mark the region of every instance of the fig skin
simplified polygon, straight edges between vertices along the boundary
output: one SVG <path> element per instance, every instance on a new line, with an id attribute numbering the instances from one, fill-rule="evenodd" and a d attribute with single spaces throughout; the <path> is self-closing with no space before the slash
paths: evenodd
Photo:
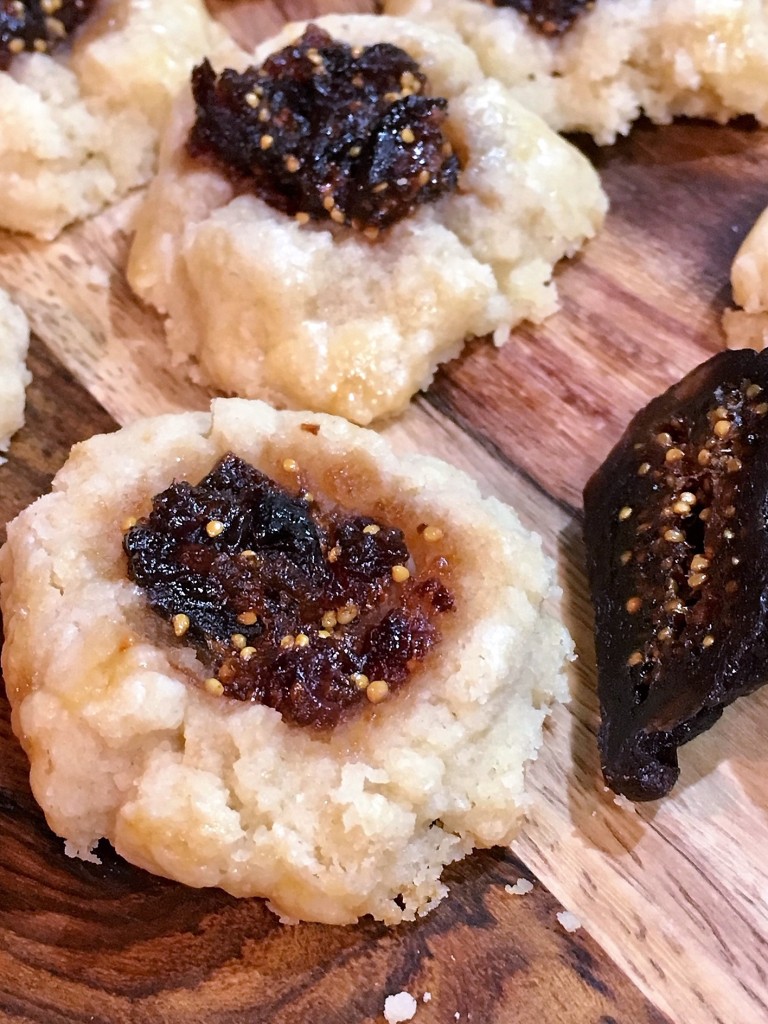
<path id="1" fill-rule="evenodd" d="M 610 788 L 634 800 L 654 800 L 669 793 L 679 776 L 677 748 L 712 726 L 730 703 L 762 686 L 768 673 L 768 351 L 720 352 L 640 411 L 584 490 L 585 537 L 589 579 L 595 611 L 596 645 L 601 722 L 598 737 L 603 774 Z"/>

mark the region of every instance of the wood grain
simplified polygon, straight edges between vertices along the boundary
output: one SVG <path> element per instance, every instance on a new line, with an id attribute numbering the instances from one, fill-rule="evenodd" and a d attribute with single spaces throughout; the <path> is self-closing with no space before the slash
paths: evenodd
<path id="1" fill-rule="evenodd" d="M 13 438 L 13 452 L 8 461 L 0 466 L 0 544 L 4 543 L 7 523 L 36 498 L 47 491 L 52 477 L 64 462 L 72 445 L 96 433 L 108 431 L 115 428 L 115 423 L 92 396 L 88 394 L 49 352 L 36 336 L 32 336 L 27 363 L 33 379 L 27 391 L 26 424 Z"/>
<path id="2" fill-rule="evenodd" d="M 729 261 L 768 195 L 765 167 L 768 135 L 741 124 L 725 128 L 687 122 L 663 129 L 639 125 L 630 138 L 605 151 L 589 148 L 614 203 L 604 233 L 557 275 L 564 308 L 540 328 L 520 330 L 502 350 L 475 342 L 398 421 L 380 428 L 404 449 L 429 451 L 471 471 L 484 489 L 514 504 L 559 559 L 566 615 L 579 649 L 571 707 L 555 713 L 545 751 L 531 773 L 536 809 L 513 853 L 475 856 L 457 871 L 451 899 L 423 922 L 387 933 L 373 925 L 341 930 L 306 926 L 280 931 L 256 902 L 238 904 L 221 894 L 191 893 L 108 859 L 106 871 L 65 861 L 24 794 L 22 757 L 7 735 L 0 738 L 3 778 L 12 780 L 7 811 L 0 807 L 0 880 L 9 896 L 0 897 L 0 1008 L 13 1020 L 169 1020 L 380 1021 L 384 995 L 402 988 L 433 991 L 433 1002 L 420 1005 L 415 1021 L 493 1021 L 639 1024 L 657 1019 L 610 960 L 678 1024 L 768 1024 L 768 753 L 768 690 L 730 709 L 715 729 L 682 750 L 682 783 L 659 805 L 628 807 L 603 790 L 597 760 L 591 615 L 585 591 L 578 516 L 584 482 L 639 405 L 723 344 L 717 324 L 728 299 Z M 120 424 L 158 411 L 205 407 L 209 394 L 168 370 L 158 319 L 133 300 L 122 275 L 134 198 L 48 245 L 0 237 L 0 279 L 23 304 L 45 345 Z M 104 414 L 70 393 L 53 441 L 30 422 L 0 480 L 0 509 L 7 512 L 38 492 L 69 437 L 104 428 Z M 256 39 L 287 16 L 308 16 L 320 8 L 309 0 L 253 1 L 229 7 L 241 39 Z M 529 898 L 508 897 L 503 888 L 523 863 L 581 921 L 606 952 L 578 934 L 574 944 L 558 930 L 551 898 L 539 885 Z M 117 916 L 126 935 L 110 934 Z M 44 385 L 55 394 L 57 372 Z M 89 945 L 90 914 L 98 926 Z M 53 444 L 47 459 L 35 449 Z"/>
<path id="3" fill-rule="evenodd" d="M 372 922 L 336 929 L 315 925 L 281 926 L 260 900 L 237 900 L 217 890 L 190 890 L 131 868 L 105 847 L 101 867 L 65 860 L 58 841 L 47 833 L 31 798 L 0 790 L 0 883 L 5 888 L 0 923 L 0 1019 L 52 1024 L 81 1020 L 110 1024 L 269 1022 L 273 1024 L 370 1024 L 381 1021 L 386 995 L 409 990 L 420 1002 L 416 1020 L 428 1024 L 456 1019 L 496 1024 L 541 1020 L 601 1024 L 665 1024 L 663 1020 L 586 934 L 568 935 L 556 921 L 557 902 L 539 885 L 526 897 L 511 896 L 504 887 L 529 874 L 508 851 L 483 852 L 456 867 L 447 875 L 456 895 L 419 924 L 391 929 Z"/>
<path id="4" fill-rule="evenodd" d="M 584 931 L 569 935 L 556 920 L 560 905 L 509 850 L 486 851 L 454 867 L 446 877 L 455 895 L 422 921 L 392 929 L 368 920 L 355 927 L 282 926 L 260 900 L 237 900 L 218 890 L 192 890 L 131 867 L 102 842 L 99 866 L 65 857 L 61 841 L 49 831 L 28 787 L 28 764 L 10 730 L 8 704 L 2 700 L 0 712 L 0 1020 L 54 1024 L 84 1020 L 106 1024 L 270 1022 L 276 1024 L 372 1024 L 381 1020 L 386 995 L 406 990 L 421 999 L 417 1019 L 425 1024 L 458 1019 L 496 1024 L 545 1020 L 580 1024 L 664 1024 L 664 1019 Z M 29 361 L 35 379 L 28 392 L 27 425 L 15 440 L 8 464 L 0 468 L 0 520 L 3 524 L 48 486 L 51 474 L 64 462 L 71 444 L 95 432 L 113 429 L 116 423 L 35 338 Z M 533 893 L 517 897 L 504 889 L 522 877 L 534 882 Z"/>
<path id="5" fill-rule="evenodd" d="M 556 274 L 563 308 L 540 327 L 524 327 L 515 333 L 515 342 L 498 349 L 481 342 L 439 374 L 429 399 L 537 482 L 544 492 L 578 510 L 585 481 L 610 450 L 635 410 L 724 345 L 719 319 L 730 300 L 729 264 L 758 214 L 768 205 L 768 134 L 746 125 L 723 127 L 691 122 L 661 130 L 645 124 L 636 127 L 630 137 L 605 150 L 587 144 L 583 146 L 598 168 L 612 204 L 604 231 L 586 252 Z"/>

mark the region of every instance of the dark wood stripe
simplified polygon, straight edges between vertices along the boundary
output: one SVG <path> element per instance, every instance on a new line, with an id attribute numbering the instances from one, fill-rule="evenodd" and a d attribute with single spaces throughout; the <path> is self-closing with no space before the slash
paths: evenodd
<path id="1" fill-rule="evenodd" d="M 456 406 L 447 402 L 443 393 L 437 389 L 431 389 L 419 395 L 416 400 L 422 403 L 424 407 L 431 409 L 450 420 L 465 434 L 470 437 L 496 461 L 502 464 L 514 475 L 522 479 L 546 501 L 557 506 L 567 515 L 576 517 L 580 516 L 580 510 L 567 502 L 559 499 L 548 492 L 537 478 L 510 458 L 507 452 L 499 448 L 489 436 L 478 428 L 477 424 L 467 421 L 459 412 Z"/>
<path id="2" fill-rule="evenodd" d="M 13 438 L 7 462 L 0 467 L 0 543 L 5 542 L 5 525 L 33 500 L 48 489 L 52 477 L 65 461 L 72 445 L 96 433 L 114 430 L 118 426 L 101 406 L 49 352 L 41 341 L 33 336 L 27 363 L 33 379 L 27 390 L 26 424 Z"/>

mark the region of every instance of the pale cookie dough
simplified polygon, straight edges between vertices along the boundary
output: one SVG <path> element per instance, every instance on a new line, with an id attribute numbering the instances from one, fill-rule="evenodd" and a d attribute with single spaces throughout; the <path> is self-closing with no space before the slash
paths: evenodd
<path id="1" fill-rule="evenodd" d="M 733 262 L 731 273 L 731 281 L 734 301 L 742 310 L 726 310 L 723 317 L 723 324 L 729 348 L 751 347 L 757 349 L 768 347 L 768 208 L 759 218 L 743 242 Z"/>
<path id="2" fill-rule="evenodd" d="M 468 476 L 430 457 L 397 455 L 381 437 L 335 417 L 275 411 L 262 403 L 220 398 L 209 413 L 175 414 L 148 420 L 77 445 L 52 489 L 8 526 L 8 542 L 0 554 L 1 597 L 5 636 L 2 665 L 16 733 L 30 758 L 32 788 L 52 828 L 83 856 L 104 836 L 136 865 L 193 886 L 220 886 L 238 896 L 264 896 L 282 917 L 345 924 L 367 913 L 391 924 L 429 911 L 448 891 L 439 877 L 444 866 L 476 848 L 511 842 L 529 800 L 524 787 L 525 765 L 537 755 L 550 702 L 568 695 L 563 669 L 573 645 L 547 600 L 558 595 L 553 564 L 511 508 L 481 495 Z M 271 707 L 210 695 L 203 684 L 207 673 L 191 648 L 173 640 L 169 624 L 149 610 L 143 591 L 127 579 L 121 527 L 127 517 L 147 513 L 150 497 L 180 478 L 198 482 L 228 449 L 272 475 L 288 456 L 340 489 L 357 512 L 441 526 L 456 606 L 439 642 L 399 692 L 343 721 L 328 733 L 288 724 Z"/>
<path id="3" fill-rule="evenodd" d="M 386 13 L 408 16 L 434 27 L 453 27 L 475 51 L 485 72 L 508 86 L 518 100 L 539 114 L 557 131 L 588 131 L 601 145 L 613 142 L 617 134 L 626 134 L 641 112 L 657 123 L 668 123 L 677 115 L 709 118 L 722 122 L 742 114 L 753 114 L 763 123 L 768 123 L 768 4 L 763 0 L 596 0 L 593 8 L 582 13 L 572 27 L 559 37 L 548 38 L 533 30 L 525 17 L 510 7 L 497 8 L 480 0 L 384 0 Z"/>
<path id="4" fill-rule="evenodd" d="M 12 435 L 24 425 L 25 390 L 32 378 L 25 363 L 29 342 L 29 327 L 25 316 L 21 309 L 13 303 L 4 291 L 0 290 L 0 452 L 7 452 Z M 0 463 L 6 461 L 0 455 Z"/>
<path id="5" fill-rule="evenodd" d="M 183 95 L 163 144 L 160 168 L 139 218 L 127 276 L 136 292 L 166 315 L 167 338 L 176 358 L 197 363 L 201 377 L 223 391 L 332 412 L 361 423 L 402 410 L 415 392 L 429 384 L 438 364 L 458 354 L 466 336 L 493 333 L 500 344 L 524 318 L 538 323 L 558 307 L 551 271 L 558 260 L 575 252 L 601 225 L 607 204 L 596 174 L 584 157 L 510 97 L 505 88 L 483 76 L 472 53 L 453 35 L 440 34 L 400 19 L 332 15 L 316 21 L 334 37 L 359 46 L 387 40 L 403 48 L 423 67 L 433 94 L 449 99 L 446 134 L 466 160 L 458 191 L 423 205 L 372 241 L 351 230 L 318 224 L 302 226 L 251 194 L 238 194 L 223 175 L 185 156 L 185 141 L 194 116 L 190 94 Z M 305 25 L 294 23 L 255 52 L 253 64 L 299 37 Z"/>
<path id="6" fill-rule="evenodd" d="M 106 0 L 73 37 L 74 43 L 53 55 L 24 53 L 13 58 L 8 70 L 0 74 L 0 227 L 49 239 L 55 237 L 66 224 L 94 213 L 148 179 L 154 167 L 158 136 L 172 99 L 196 61 L 209 52 L 237 52 L 222 28 L 209 17 L 203 0 Z"/>

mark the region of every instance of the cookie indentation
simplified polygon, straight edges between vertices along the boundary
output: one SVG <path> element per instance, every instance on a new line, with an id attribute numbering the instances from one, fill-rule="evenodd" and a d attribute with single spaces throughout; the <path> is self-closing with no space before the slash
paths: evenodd
<path id="1" fill-rule="evenodd" d="M 453 596 L 436 575 L 416 567 L 401 530 L 331 505 L 301 487 L 295 494 L 233 454 L 227 454 L 198 485 L 176 482 L 154 498 L 151 515 L 129 526 L 124 539 L 129 574 L 146 592 L 152 609 L 168 620 L 181 643 L 195 643 L 210 675 L 204 686 L 213 695 L 260 702 L 278 710 L 288 722 L 320 728 L 334 727 L 348 708 L 380 703 L 406 682 L 413 668 L 440 640 L 437 618 L 454 607 Z M 300 469 L 291 458 L 283 462 L 285 473 L 296 474 Z"/>

